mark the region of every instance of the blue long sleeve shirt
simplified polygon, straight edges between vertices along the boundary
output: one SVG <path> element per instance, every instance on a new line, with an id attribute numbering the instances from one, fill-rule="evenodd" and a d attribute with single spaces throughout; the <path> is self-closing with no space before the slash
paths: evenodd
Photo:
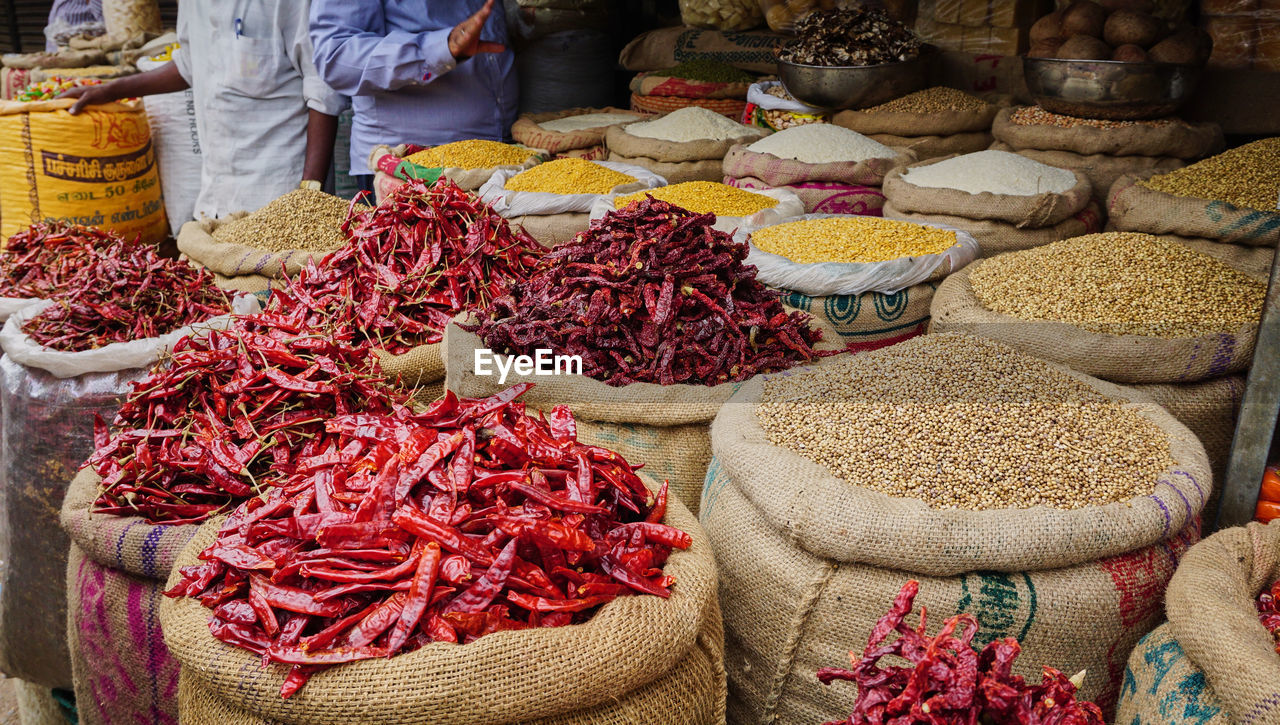
<path id="1" fill-rule="evenodd" d="M 324 81 L 337 92 L 351 96 L 354 115 L 351 140 L 351 169 L 366 169 L 371 148 L 379 144 L 412 143 L 434 145 L 472 138 L 504 140 L 516 115 L 518 88 L 512 52 L 484 53 L 457 63 L 447 45 L 449 32 L 483 5 L 483 0 L 312 0 L 310 21 L 315 63 Z M 501 3 L 497 3 L 480 36 L 483 42 L 509 43 Z"/>

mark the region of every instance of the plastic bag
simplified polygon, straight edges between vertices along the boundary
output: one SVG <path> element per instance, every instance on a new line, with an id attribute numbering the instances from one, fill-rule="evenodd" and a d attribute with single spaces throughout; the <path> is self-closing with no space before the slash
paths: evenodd
<path id="1" fill-rule="evenodd" d="M 729 31 L 749 30 L 762 24 L 764 19 L 758 0 L 680 0 L 679 4 L 683 25 Z"/>
<path id="2" fill-rule="evenodd" d="M 796 219 L 804 214 L 804 202 L 793 192 L 787 189 L 772 188 L 768 189 L 751 189 L 750 192 L 778 200 L 777 206 L 763 210 L 747 217 L 718 216 L 713 227 L 718 230 L 732 234 L 740 228 L 758 228 Z M 590 220 L 600 219 L 615 209 L 613 197 L 598 198 L 591 208 Z"/>
<path id="3" fill-rule="evenodd" d="M 519 170 L 498 170 L 477 192 L 480 198 L 502 216 L 507 218 L 529 215 L 537 216 L 568 213 L 585 213 L 593 210 L 593 203 L 601 199 L 611 200 L 615 195 L 632 193 L 666 185 L 666 180 L 645 168 L 630 164 L 602 161 L 594 161 L 600 165 L 636 178 L 636 182 L 620 185 L 607 194 L 560 194 L 540 192 L 516 192 L 505 189 L 506 182 L 520 172 Z"/>
<path id="4" fill-rule="evenodd" d="M 22 325 L 55 302 L 44 300 L 25 307 L 12 314 L 0 330 L 0 344 L 6 355 L 19 364 L 39 368 L 58 378 L 70 378 L 90 373 L 119 371 L 134 368 L 149 367 L 181 338 L 200 329 L 226 329 L 232 315 L 222 315 L 169 333 L 158 337 L 110 344 L 96 349 L 80 352 L 67 352 L 48 349 L 31 340 L 22 330 Z M 259 300 L 255 295 L 246 295 L 232 299 L 232 314 L 246 315 L 258 312 L 261 308 Z"/>
<path id="5" fill-rule="evenodd" d="M 801 264 L 782 256 L 766 252 L 752 245 L 746 263 L 757 267 L 757 279 L 771 287 L 794 291 L 815 297 L 838 295 L 858 295 L 870 292 L 890 294 L 959 270 L 977 258 L 979 247 L 973 236 L 957 228 L 942 224 L 924 223 L 919 225 L 956 232 L 957 244 L 937 254 L 901 258 L 885 262 L 865 263 L 843 263 L 829 262 Z M 808 214 L 786 221 L 790 222 L 826 218 L 858 219 L 847 215 L 821 214 Z M 734 235 L 737 241 L 749 243 L 751 232 L 772 224 L 763 224 L 740 230 Z M 868 219 L 866 223 L 875 224 L 878 220 Z"/>

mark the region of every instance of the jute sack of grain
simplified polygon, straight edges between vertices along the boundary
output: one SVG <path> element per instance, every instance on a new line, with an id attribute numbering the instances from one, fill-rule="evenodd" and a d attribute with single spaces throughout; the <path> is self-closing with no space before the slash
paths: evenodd
<path id="1" fill-rule="evenodd" d="M 725 175 L 733 178 L 755 177 L 772 186 L 781 186 L 813 181 L 827 181 L 866 186 L 881 186 L 887 174 L 895 167 L 915 163 L 915 155 L 910 151 L 895 149 L 895 155 L 891 157 L 867 159 L 855 162 L 808 163 L 793 159 L 784 159 L 773 154 L 751 151 L 746 143 L 736 143 L 729 148 L 723 158 Z"/>
<path id="2" fill-rule="evenodd" d="M 995 139 L 1019 151 L 1025 149 L 1066 151 L 1085 156 L 1096 155 L 1165 157 L 1193 160 L 1221 151 L 1223 140 L 1221 127 L 1214 123 L 1190 123 L 1174 118 L 1154 122 L 1139 122 L 1114 128 L 1099 128 L 1085 124 L 1067 128 L 1046 124 L 1023 124 L 1014 122 L 1013 115 L 1021 109 L 1005 108 L 996 113 L 991 129 Z"/>
<path id="3" fill-rule="evenodd" d="M 278 693 L 286 669 L 279 665 L 263 669 L 258 656 L 215 640 L 208 630 L 209 610 L 193 599 L 164 599 L 159 618 L 168 647 L 181 664 L 180 721 L 185 725 L 269 724 L 308 725 L 405 725 L 430 722 L 482 725 L 517 722 L 550 725 L 665 723 L 716 725 L 725 721 L 725 685 L 722 626 L 716 589 L 716 569 L 707 537 L 687 508 L 672 499 L 664 522 L 688 532 L 694 540 L 689 550 L 672 552 L 664 571 L 677 579 L 669 599 L 647 596 L 625 596 L 603 606 L 585 623 L 562 627 L 496 632 L 467 644 L 431 643 L 413 652 L 333 667 L 314 676 L 300 692 L 285 701 Z M 204 525 L 180 555 L 175 568 L 195 564 L 199 553 L 213 542 L 220 519 Z"/>
<path id="4" fill-rule="evenodd" d="M 987 309 L 974 293 L 970 280 L 974 270 L 981 268 L 981 260 L 944 279 L 933 299 L 931 333 L 963 332 L 993 339 L 1033 356 L 1046 359 L 1110 381 L 1126 383 L 1184 383 L 1200 381 L 1240 372 L 1251 364 L 1259 324 L 1243 325 L 1232 334 L 1209 334 L 1192 338 L 1172 338 L 1101 333 L 1059 321 L 1027 321 Z"/>
<path id="5" fill-rule="evenodd" d="M 1001 108 L 993 103 L 979 110 L 949 110 L 926 113 L 917 113 L 862 110 L 844 110 L 834 115 L 832 122 L 865 135 L 882 134 L 917 137 L 928 136 L 938 136 L 945 137 L 977 132 L 986 132 L 991 129 L 993 119 Z"/>
<path id="6" fill-rule="evenodd" d="M 577 108 L 551 112 L 530 114 L 522 114 L 511 127 L 512 136 L 515 141 L 529 147 L 543 149 L 552 154 L 558 155 L 573 151 L 579 151 L 595 148 L 603 145 L 605 132 L 610 126 L 606 125 L 563 132 L 549 130 L 540 125 L 546 122 L 590 114 L 624 114 L 638 121 L 642 117 L 627 110 L 612 107 L 601 108 Z"/>
<path id="7" fill-rule="evenodd" d="M 735 146 L 759 139 L 765 132 L 757 128 L 743 126 L 741 134 L 729 139 L 680 142 L 632 135 L 625 125 L 608 127 L 605 137 L 605 144 L 610 153 L 610 160 L 634 164 L 647 168 L 666 179 L 670 183 L 700 180 L 718 182 L 726 175 L 722 163 L 727 153 Z"/>
<path id="8" fill-rule="evenodd" d="M 1134 406 L 1167 433 L 1175 466 L 1152 481 L 1153 493 L 1128 502 L 1069 510 L 1042 508 L 974 511 L 929 509 L 919 500 L 892 497 L 836 479 L 825 467 L 769 442 L 756 414 L 762 384 L 752 380 L 723 407 L 712 426 L 713 457 L 699 515 L 716 553 L 725 621 L 730 721 L 745 723 L 817 723 L 851 711 L 857 688 L 823 687 L 814 676 L 818 668 L 847 663 L 849 650 L 859 648 L 907 578 L 920 580 L 920 599 L 934 623 L 960 612 L 975 614 L 980 626 L 977 645 L 1005 636 L 1018 638 L 1023 650 L 1014 671 L 1028 678 L 1039 678 L 1042 664 L 1073 672 L 1088 669 L 1082 692 L 1109 712 L 1114 706 L 1125 661 L 1136 641 L 1159 623 L 1162 594 L 1180 552 L 1199 537 L 1199 514 L 1208 493 L 1209 474 L 1201 445 L 1187 429 L 1149 400 Z M 1109 396 L 1138 397 L 1114 385 L 1059 368 Z"/>
<path id="9" fill-rule="evenodd" d="M 1019 229 L 1039 229 L 1059 224 L 1083 210 L 1090 203 L 1092 187 L 1083 174 L 1073 171 L 1076 181 L 1073 187 L 1062 193 L 1047 192 L 1028 195 L 1013 195 L 984 192 L 973 194 L 959 189 L 922 187 L 911 183 L 903 176 L 911 170 L 929 166 L 954 157 L 946 157 L 917 163 L 890 170 L 885 178 L 883 186 L 887 200 L 894 208 L 908 213 L 949 215 L 972 219 L 1002 221 L 1013 225 Z"/>
<path id="10" fill-rule="evenodd" d="M 784 185 L 771 185 L 758 178 L 749 176 L 738 178 L 724 176 L 723 184 L 758 192 L 774 189 L 782 189 L 791 192 L 802 202 L 805 213 L 819 213 L 881 216 L 885 198 L 880 188 L 827 181 L 815 181 Z"/>
<path id="11" fill-rule="evenodd" d="M 101 480 L 91 469 L 82 469 L 70 484 L 61 511 L 61 526 L 72 539 L 65 578 L 68 592 L 67 637 L 80 722 L 86 725 L 178 720 L 178 663 L 169 653 L 159 627 L 158 612 L 164 588 L 178 554 L 198 529 L 198 525 L 154 525 L 139 517 L 119 517 L 91 513 Z"/>
<path id="12" fill-rule="evenodd" d="M 511 170 L 517 173 L 540 163 L 545 159 L 547 153 L 541 149 L 530 148 L 531 155 L 523 164 L 499 166 L 475 169 L 465 169 L 449 167 L 426 167 L 415 164 L 406 158 L 423 147 L 401 144 L 394 147 L 379 144 L 370 152 L 369 167 L 375 171 L 375 195 L 378 202 L 407 179 L 422 179 L 433 185 L 441 177 L 447 177 L 464 190 L 475 192 L 498 171 Z"/>
<path id="13" fill-rule="evenodd" d="M 945 214 L 926 214 L 905 212 L 895 207 L 888 199 L 882 209 L 882 215 L 887 218 L 921 222 L 932 222 L 952 226 L 968 232 L 979 242 L 980 249 L 979 258 L 985 258 L 1009 251 L 1014 251 L 1036 247 L 1060 240 L 1101 231 L 1102 223 L 1099 205 L 1091 201 L 1078 213 L 1054 225 L 1034 229 L 1020 228 L 1010 223 L 992 220 L 980 220 Z"/>
<path id="14" fill-rule="evenodd" d="M 1258 619 L 1255 598 L 1280 577 L 1280 524 L 1249 524 L 1217 532 L 1187 551 L 1167 589 L 1165 607 L 1169 622 L 1139 644 L 1130 657 L 1116 722 L 1158 725 L 1193 722 L 1216 725 L 1230 723 L 1272 723 L 1280 721 L 1280 659 L 1276 653 L 1274 639 Z"/>
<path id="15" fill-rule="evenodd" d="M 988 148 L 994 139 L 988 131 L 980 131 L 943 136 L 902 136 L 894 134 L 872 134 L 867 136 L 882 144 L 911 151 L 916 154 L 917 160 L 922 161 L 957 154 L 973 153 Z"/>
<path id="16" fill-rule="evenodd" d="M 294 276 L 310 263 L 319 261 L 332 250 L 317 251 L 296 249 L 281 251 L 274 251 L 232 242 L 219 241 L 214 235 L 221 226 L 248 216 L 249 212 L 239 211 L 216 220 L 206 219 L 184 223 L 177 239 L 178 250 L 190 261 L 218 275 L 230 278 L 245 276 L 254 276 L 275 279 Z"/>
<path id="17" fill-rule="evenodd" d="M 1026 149 L 1017 149 L 997 140 L 990 149 L 1014 152 L 1036 161 L 1052 166 L 1074 170 L 1081 173 L 1090 181 L 1094 202 L 1105 204 L 1108 192 L 1115 181 L 1125 174 L 1149 171 L 1156 174 L 1171 171 L 1186 165 L 1184 160 L 1172 157 L 1142 156 L 1117 156 L 1102 154 L 1083 155 L 1070 151 Z"/>
<path id="18" fill-rule="evenodd" d="M 675 26 L 646 32 L 636 37 L 624 47 L 619 56 L 619 65 L 628 71 L 648 71 L 669 68 L 687 60 L 704 59 L 721 61 L 741 69 L 758 73 L 777 73 L 776 49 L 789 38 L 785 35 L 764 31 L 730 32 Z"/>
<path id="19" fill-rule="evenodd" d="M 1264 281 L 1269 279 L 1276 250 L 1269 247 L 1249 246 L 1217 242 L 1209 239 L 1182 237 L 1175 235 L 1155 235 L 1160 238 L 1182 244 L 1226 263 L 1247 274 Z"/>
<path id="20" fill-rule="evenodd" d="M 1126 174 L 1116 181 L 1108 193 L 1107 209 L 1111 225 L 1121 231 L 1134 231 L 1160 235 L 1169 234 L 1243 245 L 1275 247 L 1280 244 L 1280 211 L 1267 211 L 1238 207 L 1227 202 L 1174 195 L 1147 188 L 1138 183 L 1155 174 Z"/>
<path id="21" fill-rule="evenodd" d="M 797 292 L 784 290 L 782 301 L 787 311 L 798 310 L 812 315 L 811 326 L 822 330 L 824 340 L 830 342 L 838 341 L 850 349 L 856 351 L 874 349 L 899 342 L 924 333 L 928 327 L 930 306 L 937 282 L 925 282 L 891 293 L 871 292 L 855 295 L 810 296 Z"/>

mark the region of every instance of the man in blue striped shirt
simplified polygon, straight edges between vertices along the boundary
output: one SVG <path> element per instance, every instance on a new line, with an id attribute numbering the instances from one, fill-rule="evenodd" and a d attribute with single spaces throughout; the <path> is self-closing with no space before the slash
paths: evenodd
<path id="1" fill-rule="evenodd" d="M 335 90 L 351 97 L 354 114 L 351 143 L 351 170 L 367 169 L 370 151 L 377 144 L 414 143 L 427 146 L 474 138 L 504 141 L 516 116 L 518 87 L 503 12 L 493 12 L 494 0 L 312 0 L 310 21 L 315 63 L 324 81 Z M 363 188 L 372 188 L 372 173 L 358 177 Z"/>

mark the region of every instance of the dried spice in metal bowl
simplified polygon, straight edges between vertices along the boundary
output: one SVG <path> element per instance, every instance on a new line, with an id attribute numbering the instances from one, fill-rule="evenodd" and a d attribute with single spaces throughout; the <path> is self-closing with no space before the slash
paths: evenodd
<path id="1" fill-rule="evenodd" d="M 914 59 L 919 56 L 922 43 L 910 30 L 878 8 L 857 7 L 845 10 L 828 10 L 811 13 L 796 23 L 797 39 L 781 49 L 779 56 L 783 61 L 807 65 L 826 66 L 855 66 L 874 65 Z"/>

